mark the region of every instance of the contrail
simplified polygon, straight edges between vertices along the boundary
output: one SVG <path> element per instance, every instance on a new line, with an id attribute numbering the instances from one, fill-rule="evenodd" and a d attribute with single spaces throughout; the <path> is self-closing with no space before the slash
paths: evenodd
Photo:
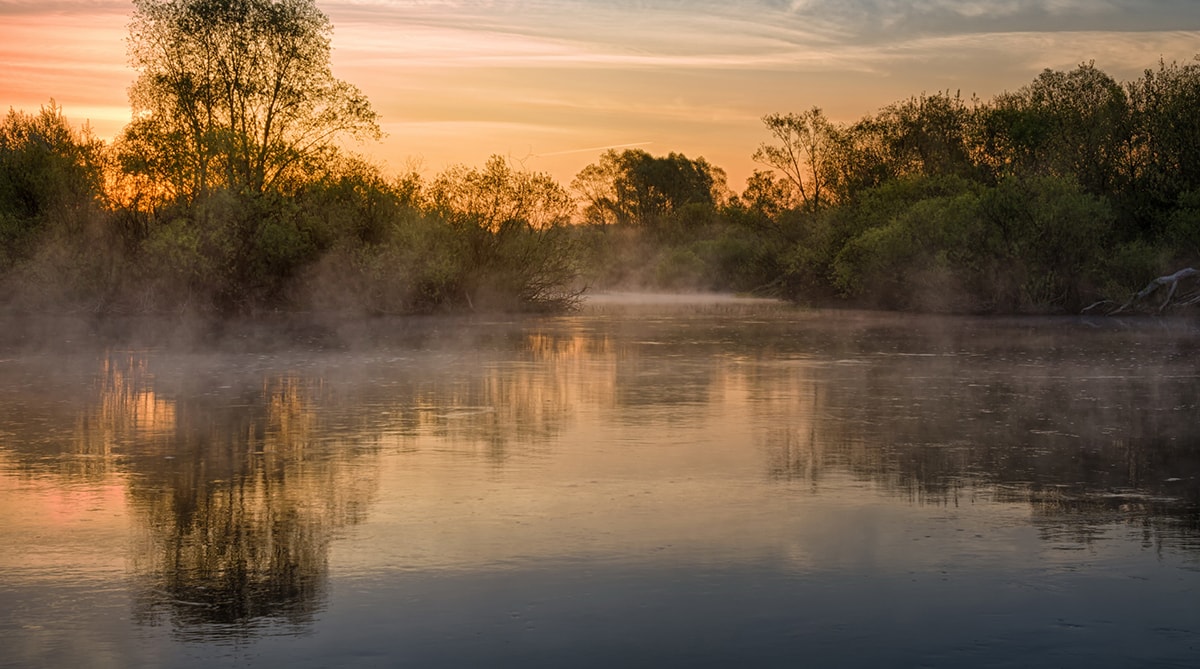
<path id="1" fill-rule="evenodd" d="M 650 141 L 642 141 L 639 142 L 584 148 L 559 151 L 545 153 L 535 154 L 534 157 L 542 157 L 571 154 L 574 153 L 604 151 L 612 149 L 625 148 L 647 145 L 653 143 Z"/>

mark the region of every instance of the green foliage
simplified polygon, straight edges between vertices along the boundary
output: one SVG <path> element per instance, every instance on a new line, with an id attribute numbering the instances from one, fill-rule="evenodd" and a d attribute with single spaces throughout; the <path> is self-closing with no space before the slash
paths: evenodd
<path id="1" fill-rule="evenodd" d="M 825 206 L 850 203 L 863 192 L 892 180 L 912 177 L 948 175 L 971 177 L 979 171 L 972 157 L 977 113 L 957 95 L 939 94 L 916 97 L 888 106 L 876 114 L 851 125 L 839 125 L 828 121 L 818 107 L 799 114 L 774 114 L 763 117 L 764 125 L 777 143 L 762 144 L 754 154 L 754 160 L 777 170 L 787 181 L 798 197 L 800 206 L 814 212 Z"/>
<path id="2" fill-rule="evenodd" d="M 773 256 L 781 272 L 776 286 L 796 300 L 825 300 L 834 290 L 849 302 L 893 308 L 982 311 L 1063 311 L 1124 290 L 1133 274 L 1194 262 L 1200 251 L 1199 185 L 1200 165 L 1200 64 L 1165 64 L 1124 86 L 1088 63 L 1066 72 L 1047 70 L 1026 87 L 985 102 L 965 102 L 956 94 L 923 95 L 888 107 L 851 125 L 827 123 L 819 111 L 765 117 L 765 127 L 777 143 L 760 147 L 754 157 L 778 172 L 755 174 L 740 202 L 737 218 L 760 228 L 780 230 L 791 246 Z M 779 182 L 789 182 L 802 196 L 786 204 Z"/>
<path id="3" fill-rule="evenodd" d="M 1051 304 L 1077 304 L 1076 289 L 1092 277 L 1099 257 L 1112 240 L 1113 213 L 1107 203 L 1086 192 L 1081 184 L 1070 177 L 1007 178 L 988 192 L 984 202 L 986 215 L 993 228 L 999 232 L 1004 251 L 1015 262 L 1020 262 L 1025 268 L 1025 280 L 1050 287 Z M 1036 305 L 1045 300 L 1031 300 Z"/>
<path id="4" fill-rule="evenodd" d="M 77 131 L 65 120 L 62 109 L 51 102 L 36 114 L 10 110 L 0 127 L 0 303 L 9 308 L 23 310 L 93 311 L 105 308 L 119 282 L 120 247 L 107 234 L 111 218 L 104 210 L 104 147 L 85 127 Z"/>
<path id="5" fill-rule="evenodd" d="M 308 216 L 311 233 L 319 247 L 328 248 L 344 237 L 361 244 L 378 244 L 389 235 L 389 227 L 399 218 L 405 215 L 412 206 L 405 201 L 406 195 L 386 181 L 374 166 L 357 159 L 346 159 L 328 165 L 325 173 L 306 184 L 295 197 L 296 206 Z"/>
<path id="6" fill-rule="evenodd" d="M 578 254 L 573 238 L 564 226 L 540 228 L 519 224 L 506 227 L 497 236 L 493 249 L 494 256 L 485 264 L 472 268 L 474 304 L 480 306 L 530 310 L 555 310 L 574 307 L 582 291 L 576 280 L 579 275 Z"/>
<path id="7" fill-rule="evenodd" d="M 656 274 L 655 278 L 657 286 L 673 290 L 695 290 L 706 286 L 702 285 L 706 266 L 703 260 L 690 248 L 675 247 L 666 249 L 656 267 Z"/>
<path id="8" fill-rule="evenodd" d="M 493 155 L 482 169 L 459 166 L 451 167 L 436 178 L 430 187 L 428 196 L 430 209 L 449 223 L 465 231 L 497 233 L 507 226 L 517 223 L 536 229 L 550 228 L 568 223 L 574 211 L 574 202 L 570 195 L 550 175 L 513 169 L 503 157 Z"/>
<path id="9" fill-rule="evenodd" d="M 1099 279 L 1100 285 L 1098 294 L 1118 302 L 1123 302 L 1127 298 L 1143 288 L 1151 278 L 1174 272 L 1178 268 L 1171 263 L 1163 249 L 1143 240 L 1136 240 L 1119 244 L 1104 254 L 1099 260 L 1101 271 Z"/>
<path id="10" fill-rule="evenodd" d="M 1182 193 L 1179 197 L 1176 206 L 1165 216 L 1166 225 L 1162 235 L 1162 240 L 1165 247 L 1172 250 L 1173 261 L 1177 264 L 1188 264 L 1197 262 L 1200 257 L 1200 190 L 1193 190 Z"/>
<path id="11" fill-rule="evenodd" d="M 986 153 L 994 159 L 992 167 L 1002 173 L 1036 175 L 1071 176 L 1079 182 L 1085 191 L 1097 195 L 1108 193 L 1126 183 L 1129 177 L 1126 161 L 1132 137 L 1128 99 L 1121 85 L 1091 64 L 1085 64 L 1069 72 L 1046 70 L 1031 84 L 1014 93 L 1001 96 L 985 112 Z"/>
<path id="12" fill-rule="evenodd" d="M 43 236 L 55 230 L 78 233 L 97 215 L 103 185 L 102 172 L 102 144 L 90 136 L 89 130 L 75 131 L 65 119 L 60 108 L 52 101 L 36 115 L 10 110 L 0 127 L 0 273 L 30 255 Z"/>
<path id="13" fill-rule="evenodd" d="M 245 312 L 278 299 L 287 280 L 317 253 L 306 219 L 289 200 L 241 194 L 221 189 L 185 208 L 180 208 L 166 223 L 156 226 L 141 247 L 144 292 L 140 299 L 155 309 L 189 308 L 225 312 Z"/>
<path id="14" fill-rule="evenodd" d="M 1135 234 L 1155 233 L 1171 215 L 1171 211 L 1186 193 L 1200 190 L 1200 122 L 1195 111 L 1200 107 L 1200 56 L 1197 61 L 1185 64 L 1160 62 L 1157 70 L 1147 69 L 1141 78 L 1126 84 L 1131 112 L 1131 140 L 1126 160 L 1129 180 L 1120 200 L 1120 208 L 1128 220 L 1123 227 Z"/>
<path id="15" fill-rule="evenodd" d="M 724 228 L 715 238 L 702 240 L 694 243 L 694 253 L 703 263 L 704 288 L 710 290 L 730 290 L 743 293 L 764 292 L 782 272 L 778 256 L 782 248 L 777 239 L 749 234 L 735 228 Z"/>
<path id="16" fill-rule="evenodd" d="M 137 0 L 130 53 L 141 74 L 132 92 L 136 118 L 111 148 L 70 127 L 54 103 L 37 115 L 11 111 L 0 128 L 0 293 L 9 306 L 104 311 L 190 310 L 238 314 L 285 308 L 370 313 L 403 313 L 466 309 L 560 309 L 573 307 L 584 287 L 735 291 L 788 297 L 797 301 L 933 311 L 1072 311 L 1101 297 L 1122 300 L 1152 277 L 1198 261 L 1200 244 L 1200 64 L 1165 64 L 1122 86 L 1089 63 L 1067 72 L 1045 71 L 1028 86 L 985 102 L 943 92 L 902 100 L 852 124 L 833 124 L 819 109 L 763 117 L 770 139 L 753 156 L 771 170 L 754 172 L 741 195 L 731 195 L 720 167 L 675 153 L 656 157 L 642 150 L 608 151 L 578 174 L 567 191 L 552 178 L 492 156 L 482 167 L 455 166 L 428 180 L 412 169 L 395 179 L 334 147 L 337 136 L 375 134 L 375 117 L 360 93 L 329 74 L 328 21 L 309 0 Z"/>
<path id="17" fill-rule="evenodd" d="M 430 312 L 465 305 L 464 279 L 467 269 L 464 260 L 463 238 L 439 219 L 425 216 L 414 210 L 407 210 L 392 220 L 384 237 L 377 242 L 362 245 L 348 244 L 336 248 L 314 267 L 307 278 L 308 301 L 313 307 L 323 310 L 346 310 L 374 313 Z"/>
<path id="18" fill-rule="evenodd" d="M 856 222 L 862 231 L 842 245 L 832 264 L 832 280 L 848 297 L 882 307 L 942 311 L 1039 311 L 1077 308 L 1099 278 L 1100 258 L 1111 236 L 1112 213 L 1106 204 L 1087 194 L 1071 178 L 1007 178 L 994 187 L 978 187 L 962 181 L 921 180 L 891 184 L 863 199 Z"/>
<path id="19" fill-rule="evenodd" d="M 731 207 L 735 216 L 740 214 L 744 220 L 754 225 L 769 225 L 780 217 L 784 212 L 797 207 L 800 203 L 799 197 L 793 184 L 789 180 L 778 178 L 773 172 L 767 171 L 755 170 L 747 180 L 746 187 L 740 197 L 733 202 Z"/>
<path id="20" fill-rule="evenodd" d="M 886 107 L 862 127 L 883 150 L 879 161 L 887 168 L 884 173 L 894 178 L 902 178 L 915 175 L 932 176 L 957 176 L 967 178 L 974 178 L 979 170 L 972 157 L 972 152 L 979 108 L 968 106 L 958 93 L 952 95 L 946 92 L 916 97 Z"/>
<path id="21" fill-rule="evenodd" d="M 140 249 L 143 277 L 141 303 L 156 309 L 190 308 L 203 311 L 250 312 L 263 308 L 285 306 L 365 313 L 399 313 L 459 309 L 542 309 L 571 307 L 578 295 L 578 263 L 573 240 L 565 224 L 566 210 L 547 218 L 552 204 L 570 204 L 563 190 L 546 176 L 513 170 L 493 159 L 485 169 L 451 168 L 426 188 L 419 180 L 391 186 L 364 162 L 346 161 L 294 196 L 245 194 L 222 190 L 186 206 L 178 206 L 176 217 L 155 228 Z M 405 202 L 424 190 L 430 193 L 426 210 Z"/>
<path id="22" fill-rule="evenodd" d="M 969 285 L 977 278 L 972 275 L 987 258 L 979 256 L 980 247 L 986 244 L 986 231 L 980 224 L 980 201 L 977 193 L 968 191 L 960 194 L 929 197 L 900 208 L 882 225 L 869 227 L 846 243 L 835 257 L 832 269 L 835 284 L 848 295 L 883 307 L 934 310 L 961 310 L 963 304 L 969 304 Z"/>

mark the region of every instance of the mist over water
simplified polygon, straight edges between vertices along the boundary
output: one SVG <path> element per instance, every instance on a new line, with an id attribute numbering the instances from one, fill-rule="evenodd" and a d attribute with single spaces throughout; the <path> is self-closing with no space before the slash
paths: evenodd
<path id="1" fill-rule="evenodd" d="M 1199 328 L 1191 321 L 1043 318 L 986 319 L 799 310 L 777 302 L 714 296 L 601 295 L 573 315 L 549 317 L 464 316 L 317 323 L 293 319 L 199 326 L 176 321 L 7 323 L 0 347 L 0 633 L 7 640 L 0 666 L 680 666 L 1186 666 L 1200 647 L 1200 369 L 1195 364 Z"/>

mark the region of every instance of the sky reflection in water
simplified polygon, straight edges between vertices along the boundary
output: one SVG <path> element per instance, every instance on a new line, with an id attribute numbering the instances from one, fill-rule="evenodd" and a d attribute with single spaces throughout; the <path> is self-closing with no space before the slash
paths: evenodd
<path id="1" fill-rule="evenodd" d="M 732 665 L 1125 666 L 1142 662 L 1185 665 L 1200 651 L 1200 459 L 1195 327 L 1186 323 L 1057 319 L 982 320 L 807 312 L 754 300 L 630 306 L 600 299 L 576 316 L 539 319 L 412 319 L 337 326 L 231 326 L 187 334 L 160 324 L 127 336 L 80 324 L 11 328 L 0 361 L 0 621 L 5 666 L 57 666 L 358 665 L 728 666 Z"/>

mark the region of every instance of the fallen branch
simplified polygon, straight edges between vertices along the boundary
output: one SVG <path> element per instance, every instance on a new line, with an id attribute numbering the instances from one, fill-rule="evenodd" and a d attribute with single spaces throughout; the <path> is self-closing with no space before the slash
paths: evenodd
<path id="1" fill-rule="evenodd" d="M 1112 300 L 1104 299 L 1093 303 L 1089 305 L 1081 310 L 1081 314 L 1087 314 L 1097 308 L 1106 305 L 1115 303 Z"/>
<path id="2" fill-rule="evenodd" d="M 1200 275 L 1200 271 L 1193 268 L 1184 268 L 1170 275 L 1162 276 L 1153 280 L 1144 288 L 1133 296 L 1124 304 L 1115 310 L 1111 311 L 1108 315 L 1115 315 L 1126 311 L 1141 300 L 1145 299 L 1162 287 L 1169 286 L 1166 298 L 1157 310 L 1160 314 L 1169 306 L 1177 291 L 1180 281 Z M 1200 301 L 1200 296 L 1194 295 L 1187 295 L 1181 299 L 1180 303 L 1186 305 L 1195 304 Z M 1093 305 L 1087 308 L 1090 309 L 1097 305 Z"/>

